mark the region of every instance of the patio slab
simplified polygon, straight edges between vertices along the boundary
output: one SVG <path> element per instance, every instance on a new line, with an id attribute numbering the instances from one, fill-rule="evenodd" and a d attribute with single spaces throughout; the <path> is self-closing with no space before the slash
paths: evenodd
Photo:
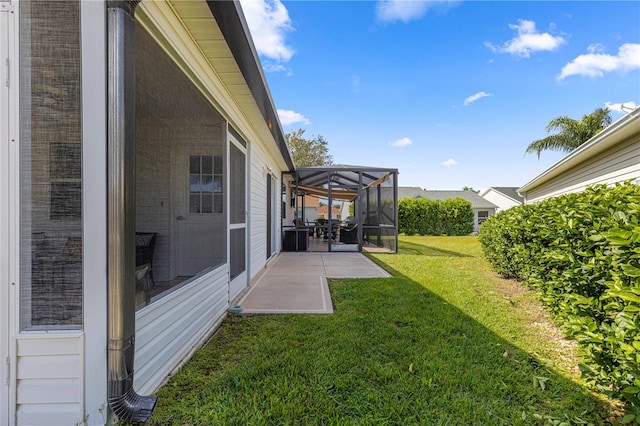
<path id="1" fill-rule="evenodd" d="M 366 278 L 391 277 L 388 273 L 363 255 L 359 253 L 342 252 L 338 253 L 318 252 L 281 252 L 265 272 L 240 298 L 236 303 L 242 305 L 244 314 L 267 314 L 300 313 L 326 314 L 333 313 L 333 308 L 326 278 Z"/>

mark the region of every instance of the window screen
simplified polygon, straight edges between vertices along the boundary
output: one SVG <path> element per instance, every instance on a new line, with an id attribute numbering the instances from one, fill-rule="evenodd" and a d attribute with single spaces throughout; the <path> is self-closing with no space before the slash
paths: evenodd
<path id="1" fill-rule="evenodd" d="M 79 0 L 26 0 L 20 2 L 19 33 L 20 43 L 20 248 L 20 330 L 78 329 L 82 327 L 82 168 L 80 35 Z"/>
<path id="2" fill-rule="evenodd" d="M 191 279 L 225 263 L 227 255 L 227 210 L 225 189 L 228 185 L 226 157 L 226 123 L 211 103 L 162 46 L 161 30 L 151 31 L 160 38 L 155 38 L 139 20 L 136 24 L 135 42 L 136 102 L 136 232 L 156 234 L 156 241 L 148 255 L 150 262 L 136 261 L 139 308 L 172 293 L 179 285 L 186 285 Z M 149 279 L 144 275 L 145 267 L 149 274 Z"/>

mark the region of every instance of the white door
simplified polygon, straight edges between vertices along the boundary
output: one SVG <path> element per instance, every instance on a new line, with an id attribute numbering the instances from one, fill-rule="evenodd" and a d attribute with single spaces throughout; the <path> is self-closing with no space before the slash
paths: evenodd
<path id="1" fill-rule="evenodd" d="M 222 263 L 224 242 L 210 236 L 215 235 L 224 235 L 223 192 L 223 156 L 209 151 L 203 151 L 202 145 L 197 148 L 182 146 L 172 156 L 173 203 L 175 254 L 176 263 L 173 276 L 192 276 L 212 266 Z"/>
<path id="2" fill-rule="evenodd" d="M 0 204 L 3 208 L 0 212 L 0 353 L 0 425 L 10 424 L 10 406 L 9 402 L 11 393 L 10 366 L 16 362 L 11 362 L 9 344 L 11 333 L 11 322 L 10 302 L 12 298 L 11 290 L 10 257 L 10 244 L 15 241 L 15 234 L 10 237 L 10 215 L 9 206 L 16 206 L 15 200 L 11 202 L 9 190 L 10 166 L 11 162 L 10 157 L 13 153 L 10 147 L 10 138 L 9 89 L 15 89 L 17 84 L 9 74 L 11 69 L 16 66 L 15 56 L 11 55 L 9 40 L 13 25 L 14 14 L 10 6 L 10 2 L 0 0 L 0 154 Z"/>
<path id="3" fill-rule="evenodd" d="M 228 253 L 230 277 L 229 297 L 230 303 L 246 287 L 247 283 L 247 213 L 247 163 L 246 146 L 230 134 L 228 151 L 229 159 L 229 189 L 228 193 L 229 217 L 229 255 Z"/>

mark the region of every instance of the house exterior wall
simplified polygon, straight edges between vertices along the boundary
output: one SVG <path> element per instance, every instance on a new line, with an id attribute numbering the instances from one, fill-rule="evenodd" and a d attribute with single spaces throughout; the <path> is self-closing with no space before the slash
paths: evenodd
<path id="1" fill-rule="evenodd" d="M 172 372 L 185 362 L 198 349 L 221 322 L 229 306 L 228 283 L 228 267 L 225 263 L 211 272 L 196 279 L 183 287 L 142 309 L 136 313 L 136 342 L 134 387 L 140 394 L 149 394 L 158 389 Z"/>
<path id="2" fill-rule="evenodd" d="M 104 1 L 81 2 L 82 70 L 83 199 L 83 330 L 17 333 L 18 296 L 14 283 L 18 283 L 19 212 L 18 149 L 8 141 L 18 139 L 18 84 L 0 87 L 0 231 L 4 237 L 0 244 L 0 360 L 10 359 L 7 367 L 0 370 L 3 385 L 0 392 L 0 424 L 103 425 L 111 421 L 107 404 L 107 248 L 108 243 L 106 141 L 106 88 L 107 50 L 106 6 Z M 229 307 L 229 268 L 225 263 L 136 312 L 136 335 L 134 387 L 138 393 L 147 394 L 156 390 L 176 368 L 183 364 L 218 327 Z M 161 32 L 170 27 L 172 32 L 164 35 L 178 46 L 186 46 L 182 60 L 200 71 L 191 72 L 190 78 L 201 77 L 198 87 L 207 89 L 206 95 L 229 123 L 247 135 L 250 162 L 248 170 L 249 206 L 247 270 L 254 276 L 264 267 L 266 260 L 266 184 L 265 167 L 271 169 L 278 189 L 273 195 L 275 210 L 272 219 L 277 225 L 274 252 L 280 251 L 281 171 L 287 166 L 276 149 L 260 138 L 266 133 L 255 130 L 234 98 L 215 77 L 215 73 L 202 67 L 203 59 L 197 57 L 199 50 L 188 35 L 181 32 L 180 19 L 172 14 L 172 6 L 160 1 L 143 1 L 140 6 L 143 22 Z M 152 193 L 141 194 L 142 227 L 160 232 L 158 250 L 168 250 L 162 237 L 172 219 L 161 204 L 168 195 L 166 182 L 171 173 L 155 174 Z M 5 54 L 8 46 L 12 65 L 18 63 L 17 17 L 20 2 L 13 1 L 8 6 L 0 0 L 0 53 Z M 151 168 L 166 165 L 167 158 L 158 157 L 158 164 L 142 164 L 141 179 L 151 180 Z M 161 277 L 168 273 L 169 264 L 154 264 L 154 272 Z M 180 143 L 179 135 L 157 133 L 159 144 L 173 136 L 173 143 Z M 11 67 L 12 82 L 18 82 L 16 67 Z M 4 83 L 7 66 L 1 68 Z"/>
<path id="3" fill-rule="evenodd" d="M 136 366 L 135 387 L 138 392 L 147 393 L 155 391 L 172 371 L 186 361 L 223 319 L 235 294 L 229 294 L 229 278 L 228 262 L 183 287 L 142 309 L 136 315 Z M 247 145 L 248 235 L 248 253 L 246 266 L 249 279 L 265 266 L 266 259 L 266 170 L 271 168 L 279 186 L 280 169 L 282 162 L 277 161 L 275 148 L 268 147 L 243 114 L 239 114 L 230 93 L 220 86 L 215 74 L 199 68 L 205 59 L 198 56 L 200 51 L 168 5 L 163 2 L 144 2 L 140 4 L 136 17 L 155 34 L 161 34 L 161 45 L 170 45 L 175 55 L 183 55 L 178 59 L 190 68 L 190 77 L 226 120 L 241 136 Z M 182 141 L 198 135 L 187 135 L 182 138 L 177 135 L 164 136 L 174 139 L 173 143 L 186 143 Z M 159 203 L 160 199 L 149 199 L 147 204 L 151 208 Z M 279 215 L 272 218 L 278 224 Z M 279 201 L 279 193 L 273 196 Z"/>
<path id="4" fill-rule="evenodd" d="M 479 217 L 479 212 L 487 212 L 487 218 L 492 215 L 496 213 L 495 209 L 481 208 L 473 208 L 474 216 L 474 228 L 473 232 L 476 233 L 479 231 L 480 224 L 481 225 Z"/>
<path id="5" fill-rule="evenodd" d="M 21 336 L 16 342 L 17 365 L 16 370 L 16 424 L 42 425 L 71 424 L 81 421 L 85 417 L 83 403 L 84 361 L 84 344 L 83 333 L 49 336 Z"/>
<path id="6" fill-rule="evenodd" d="M 275 189 L 271 199 L 273 212 L 271 216 L 274 246 L 271 248 L 276 252 L 280 251 L 281 240 L 280 236 L 281 198 L 280 190 L 282 182 L 273 156 L 264 145 L 257 141 L 250 145 L 250 197 L 249 201 L 250 209 L 249 221 L 250 225 L 249 262 L 249 281 L 265 267 L 267 259 L 267 173 L 271 173 Z"/>
<path id="7" fill-rule="evenodd" d="M 0 155 L 7 164 L 2 164 L 2 211 L 0 217 L 12 216 L 11 231 L 1 244 L 2 258 L 9 261 L 0 265 L 0 287 L 3 295 L 0 299 L 1 352 L 3 360 L 7 359 L 7 369 L 3 369 L 3 390 L 0 394 L 0 424 L 68 425 L 73 424 L 103 425 L 106 421 L 106 278 L 106 203 L 104 195 L 106 172 L 105 158 L 106 148 L 106 95 L 104 91 L 106 76 L 106 10 L 102 2 L 84 2 L 80 8 L 82 65 L 82 162 L 92 167 L 82 167 L 83 195 L 82 205 L 83 217 L 83 284 L 84 302 L 82 331 L 62 330 L 46 333 L 17 331 L 18 292 L 7 290 L 8 282 L 19 283 L 17 231 L 20 227 L 19 219 L 18 150 L 14 149 Z M 18 71 L 18 37 L 17 18 L 20 12 L 20 2 L 0 5 L 1 31 L 10 30 L 10 59 L 12 76 L 9 88 L 9 112 L 0 107 L 0 127 L 9 132 L 0 137 L 3 146 L 9 146 L 4 136 L 18 141 L 19 120 Z M 4 341 L 9 343 L 8 351 L 4 350 Z"/>
<path id="8" fill-rule="evenodd" d="M 508 209 L 512 207 L 520 205 L 520 203 L 490 188 L 486 193 L 481 196 L 497 206 L 496 212 L 499 211 Z"/>
<path id="9" fill-rule="evenodd" d="M 563 194 L 583 191 L 586 187 L 597 184 L 605 184 L 610 185 L 621 181 L 640 179 L 640 134 L 636 134 L 617 144 L 611 148 L 592 157 L 554 178 L 527 191 L 525 195 L 526 203 L 532 203 Z"/>

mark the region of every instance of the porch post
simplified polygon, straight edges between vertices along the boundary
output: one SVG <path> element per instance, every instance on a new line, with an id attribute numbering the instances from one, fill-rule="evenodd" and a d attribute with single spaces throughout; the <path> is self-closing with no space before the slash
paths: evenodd
<path id="1" fill-rule="evenodd" d="M 357 234 L 358 248 L 358 252 L 362 252 L 364 231 L 363 228 L 364 224 L 362 218 L 361 204 L 362 200 L 362 189 L 363 185 L 362 172 L 361 170 L 358 174 L 359 178 L 356 201 L 354 207 L 354 213 L 356 217 L 357 221 Z"/>
<path id="2" fill-rule="evenodd" d="M 328 197 L 328 252 L 332 252 L 332 238 L 333 234 L 332 231 L 333 227 L 331 210 L 332 208 L 332 187 L 331 183 L 333 175 L 331 171 L 327 173 L 328 179 L 327 177 Z"/>
<path id="3" fill-rule="evenodd" d="M 393 184 L 394 206 L 394 215 L 395 237 L 395 253 L 399 252 L 398 251 L 399 237 L 399 228 L 398 205 L 398 183 L 397 178 L 398 172 L 394 170 L 393 175 Z"/>
<path id="4" fill-rule="evenodd" d="M 135 23 L 134 12 L 139 0 L 120 1 L 107 1 L 108 12 L 108 148 L 107 152 L 108 184 L 108 337 L 108 402 L 113 412 L 121 420 L 134 423 L 146 421 L 151 415 L 157 398 L 138 396 L 133 389 L 133 377 L 135 333 L 135 135 Z"/>

